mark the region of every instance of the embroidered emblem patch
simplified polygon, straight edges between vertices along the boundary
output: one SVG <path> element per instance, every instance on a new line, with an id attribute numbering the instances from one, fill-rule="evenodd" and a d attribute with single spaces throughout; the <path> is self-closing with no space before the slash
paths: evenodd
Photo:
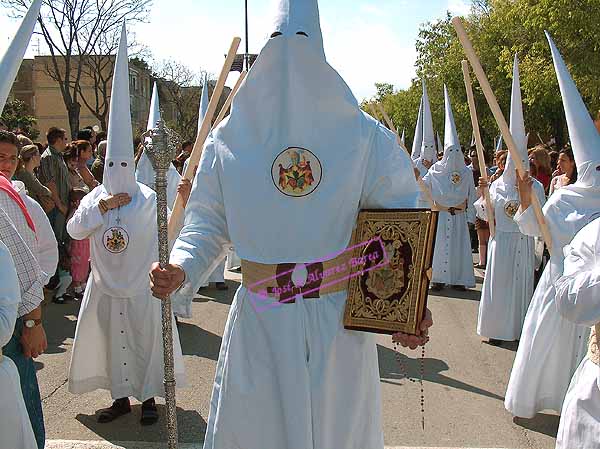
<path id="1" fill-rule="evenodd" d="M 461 174 L 458 172 L 452 172 L 450 175 L 450 179 L 452 183 L 452 184 L 457 185 L 461 183 L 462 179 Z"/>
<path id="2" fill-rule="evenodd" d="M 315 191 L 321 181 L 322 175 L 322 167 L 318 158 L 309 150 L 296 147 L 289 147 L 279 154 L 274 161 L 271 168 L 273 182 L 279 191 L 287 196 L 298 197 L 306 196 Z"/>
<path id="3" fill-rule="evenodd" d="M 123 228 L 119 227 L 111 227 L 104 233 L 103 238 L 103 243 L 106 250 L 114 254 L 120 253 L 126 250 L 129 242 L 129 237 L 127 233 Z"/>
<path id="4" fill-rule="evenodd" d="M 520 202 L 516 200 L 512 200 L 505 203 L 504 209 L 505 213 L 508 217 L 512 219 L 516 214 L 520 206 Z"/>

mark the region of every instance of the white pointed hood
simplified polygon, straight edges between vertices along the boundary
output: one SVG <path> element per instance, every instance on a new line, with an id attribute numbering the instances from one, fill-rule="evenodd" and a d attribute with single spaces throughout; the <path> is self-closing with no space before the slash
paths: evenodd
<path id="1" fill-rule="evenodd" d="M 444 86 L 445 112 L 445 126 L 444 149 L 444 154 L 440 163 L 448 173 L 462 171 L 466 167 L 463 154 L 461 148 L 456 129 L 455 122 L 448 93 L 446 86 Z"/>
<path id="2" fill-rule="evenodd" d="M 200 129 L 203 121 L 208 109 L 209 101 L 209 90 L 208 77 L 209 76 L 205 75 L 201 93 L 198 118 L 198 132 Z"/>
<path id="3" fill-rule="evenodd" d="M 17 32 L 0 61 L 0 115 L 2 112 L 10 91 L 23 59 L 36 23 L 42 4 L 42 0 L 34 0 L 22 21 Z"/>
<path id="4" fill-rule="evenodd" d="M 501 134 L 495 141 L 495 153 L 497 153 L 503 150 L 503 139 Z M 514 85 L 513 83 L 513 87 L 514 89 Z M 511 112 L 512 114 L 512 109 Z M 513 80 L 514 82 L 514 79 Z"/>
<path id="5" fill-rule="evenodd" d="M 436 133 L 437 144 L 437 148 L 438 154 L 444 153 L 443 152 L 443 147 L 439 134 L 440 133 Z"/>
<path id="6" fill-rule="evenodd" d="M 416 161 L 420 158 L 422 142 L 423 134 L 423 98 L 421 98 L 421 101 L 418 114 L 417 121 L 415 129 L 414 137 L 411 154 L 412 161 Z"/>
<path id="7" fill-rule="evenodd" d="M 145 152 L 144 151 L 138 162 L 135 173 L 136 180 L 152 188 L 155 182 L 155 172 L 150 161 Z M 147 130 L 155 128 L 157 123 L 161 119 L 160 110 L 160 105 L 157 85 L 155 81 L 153 88 L 150 107 L 149 115 L 147 123 Z"/>
<path id="8" fill-rule="evenodd" d="M 447 88 L 444 85 L 445 107 L 445 125 L 444 154 L 442 160 L 434 164 L 430 169 L 427 176 L 431 179 L 432 191 L 435 200 L 448 207 L 457 205 L 462 202 L 468 197 L 470 185 L 473 185 L 473 176 L 471 170 L 465 165 L 464 158 L 459 141 Z"/>
<path id="9" fill-rule="evenodd" d="M 157 123 L 161 118 L 159 97 L 158 92 L 156 81 L 153 86 L 149 115 L 147 125 L 147 130 L 155 128 Z"/>
<path id="10" fill-rule="evenodd" d="M 111 98 L 109 116 L 108 139 L 103 178 L 103 183 L 108 193 L 112 195 L 120 193 L 127 193 L 132 196 L 139 190 L 135 177 L 135 168 L 130 107 L 129 76 L 126 28 L 124 23 L 122 27 L 112 83 Z"/>
<path id="11" fill-rule="evenodd" d="M 135 177 L 137 182 L 141 183 L 154 190 L 155 188 L 155 171 L 150 160 L 144 151 L 139 159 L 135 173 Z M 171 163 L 167 172 L 167 203 L 169 208 L 172 208 L 177 194 L 177 187 L 181 179 L 181 177 L 172 163 Z M 147 130 L 155 128 L 158 121 L 161 120 L 160 103 L 157 85 L 155 82 L 151 99 L 150 110 L 147 125 Z"/>
<path id="12" fill-rule="evenodd" d="M 305 33 L 315 49 L 325 56 L 321 29 L 320 25 L 319 10 L 317 0 L 279 0 L 277 4 L 274 23 L 272 29 L 272 33 L 280 33 L 288 38 L 301 33 Z"/>
<path id="13" fill-rule="evenodd" d="M 229 234 L 239 256 L 262 263 L 278 263 L 284 260 L 314 260 L 345 248 L 354 217 L 346 224 L 346 217 L 338 217 L 342 227 L 316 249 L 308 244 L 301 248 L 293 243 L 276 254 L 263 249 L 270 247 L 265 241 L 290 231 L 274 227 L 281 222 L 280 214 L 284 211 L 294 231 L 294 242 L 310 239 L 309 229 L 299 229 L 296 224 L 311 216 L 311 229 L 331 227 L 330 214 L 322 212 L 325 205 L 330 209 L 329 199 L 338 197 L 348 180 L 349 172 L 360 153 L 365 157 L 378 142 L 386 141 L 392 146 L 396 141 L 395 136 L 361 110 L 358 102 L 342 78 L 328 63 L 323 52 L 316 0 L 281 0 L 277 9 L 276 27 L 268 34 L 273 36 L 266 42 L 233 101 L 231 113 L 213 132 L 207 143 L 204 155 L 216 152 L 227 175 L 221 178 L 226 214 L 231 217 L 249 213 L 262 219 L 249 224 L 236 219 L 228 221 Z M 247 173 L 263 173 L 259 178 L 249 179 Z M 255 234 L 265 236 L 251 239 L 246 236 Z M 242 180 L 246 186 L 240 190 Z"/>
<path id="14" fill-rule="evenodd" d="M 423 79 L 423 95 L 422 99 L 423 109 L 423 133 L 420 158 L 422 160 L 427 160 L 435 162 L 437 160 L 437 156 L 435 146 L 435 139 L 432 116 L 426 84 Z"/>
<path id="15" fill-rule="evenodd" d="M 550 46 L 563 102 L 570 140 L 578 172 L 578 178 L 575 185 L 586 187 L 600 187 L 600 136 L 582 99 L 557 48 L 549 34 L 546 33 Z"/>
<path id="16" fill-rule="evenodd" d="M 510 131 L 517 148 L 521 161 L 525 170 L 529 170 L 529 162 L 527 150 L 527 134 L 526 136 L 523 114 L 520 80 L 518 58 L 516 54 L 514 59 L 511 101 L 510 126 Z M 515 186 L 517 178 L 515 162 L 509 152 L 506 163 L 505 169 L 502 178 L 505 184 L 509 186 Z M 502 136 L 499 139 L 499 147 L 502 148 Z"/>

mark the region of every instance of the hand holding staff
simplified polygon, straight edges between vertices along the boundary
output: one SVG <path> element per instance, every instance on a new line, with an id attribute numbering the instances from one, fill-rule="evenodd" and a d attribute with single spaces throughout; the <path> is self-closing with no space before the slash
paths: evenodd
<path id="1" fill-rule="evenodd" d="M 525 171 L 509 128 L 483 69 L 459 17 L 453 17 L 452 22 L 462 46 L 477 78 L 496 121 L 500 129 L 512 158 L 516 166 L 518 177 L 523 178 Z M 547 246 L 550 253 L 552 254 L 552 240 L 551 235 L 543 214 L 540 202 L 536 195 L 532 195 L 532 205 L 533 209 L 541 230 L 542 236 Z"/>
<path id="2" fill-rule="evenodd" d="M 186 179 L 191 180 L 194 174 L 194 169 L 199 162 L 205 141 L 211 130 L 212 120 L 214 116 L 229 73 L 239 46 L 241 41 L 240 37 L 235 37 L 233 40 L 213 93 L 209 102 L 208 109 L 201 125 L 193 148 L 189 160 L 189 165 L 183 176 Z M 181 218 L 184 211 L 183 198 L 178 194 L 175 201 L 169 223 L 169 239 L 174 239 L 178 231 Z"/>
<path id="3" fill-rule="evenodd" d="M 477 151 L 481 176 L 488 183 L 488 177 L 485 162 L 483 146 L 481 138 L 476 109 L 469 70 L 468 62 L 465 60 L 462 61 L 462 68 L 467 96 L 470 113 Z M 489 190 L 489 186 L 483 187 L 486 211 L 490 230 L 490 234 L 493 238 L 495 235 L 495 231 L 494 212 L 492 206 Z"/>

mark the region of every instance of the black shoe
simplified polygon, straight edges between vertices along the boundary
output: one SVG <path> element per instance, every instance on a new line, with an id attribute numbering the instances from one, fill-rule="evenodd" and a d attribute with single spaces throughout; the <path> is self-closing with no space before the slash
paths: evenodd
<path id="1" fill-rule="evenodd" d="M 226 283 L 224 282 L 216 282 L 215 285 L 215 287 L 217 290 L 224 291 L 228 290 L 228 287 Z"/>
<path id="2" fill-rule="evenodd" d="M 501 346 L 502 344 L 502 340 L 494 339 L 490 338 L 488 342 L 489 345 L 494 346 Z"/>
<path id="3" fill-rule="evenodd" d="M 463 285 L 454 285 L 451 287 L 455 290 L 465 292 L 463 291 L 467 291 L 467 288 Z"/>
<path id="4" fill-rule="evenodd" d="M 432 283 L 430 289 L 432 291 L 440 291 L 444 288 L 444 284 L 440 283 Z"/>
<path id="5" fill-rule="evenodd" d="M 74 299 L 74 297 L 67 293 L 64 294 L 60 296 L 56 296 L 53 298 L 53 302 L 57 304 L 63 304 L 68 301 L 73 301 Z"/>
<path id="6" fill-rule="evenodd" d="M 121 398 L 114 401 L 112 405 L 108 408 L 100 410 L 98 417 L 98 423 L 106 423 L 111 422 L 119 417 L 131 412 L 131 408 L 129 398 Z"/>
<path id="7" fill-rule="evenodd" d="M 152 398 L 147 400 L 142 403 L 142 409 L 140 421 L 141 425 L 150 425 L 154 424 L 158 421 L 159 417 L 156 405 L 154 398 Z"/>
<path id="8" fill-rule="evenodd" d="M 60 277 L 56 274 L 55 273 L 50 279 L 48 283 L 45 287 L 47 289 L 52 291 L 56 289 L 60 283 Z"/>

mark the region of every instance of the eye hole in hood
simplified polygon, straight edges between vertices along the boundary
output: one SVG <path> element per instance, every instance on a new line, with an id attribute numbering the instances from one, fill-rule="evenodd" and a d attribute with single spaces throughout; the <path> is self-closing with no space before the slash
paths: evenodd
<path id="1" fill-rule="evenodd" d="M 273 33 L 272 33 L 270 37 L 273 38 L 283 35 L 282 34 L 281 32 L 275 32 Z"/>
<path id="2" fill-rule="evenodd" d="M 307 37 L 308 37 L 308 34 L 305 32 L 303 31 L 299 31 L 295 34 L 297 35 L 301 35 Z"/>

